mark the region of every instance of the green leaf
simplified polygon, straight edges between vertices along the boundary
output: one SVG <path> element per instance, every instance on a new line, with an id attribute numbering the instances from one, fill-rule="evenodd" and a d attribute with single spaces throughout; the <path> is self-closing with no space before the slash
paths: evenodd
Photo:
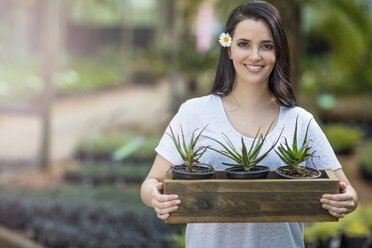
<path id="1" fill-rule="evenodd" d="M 188 151 L 188 148 L 186 144 L 185 139 L 184 133 L 182 127 L 183 126 L 180 126 L 182 137 L 182 141 L 185 153 L 188 155 L 190 153 L 186 152 Z"/>
<path id="2" fill-rule="evenodd" d="M 307 126 L 304 140 L 303 144 L 304 146 L 307 141 L 307 137 L 310 124 L 313 119 L 314 118 L 310 119 L 310 120 Z"/>
<path id="3" fill-rule="evenodd" d="M 293 145 L 292 143 L 293 149 L 296 153 L 297 151 L 297 128 L 298 120 L 298 116 L 297 114 L 295 125 L 295 129 L 293 139 Z"/>
<path id="4" fill-rule="evenodd" d="M 235 154 L 237 156 L 242 159 L 243 159 L 242 154 L 240 154 L 231 141 L 224 133 L 222 133 L 224 136 L 224 138 L 226 142 Z"/>

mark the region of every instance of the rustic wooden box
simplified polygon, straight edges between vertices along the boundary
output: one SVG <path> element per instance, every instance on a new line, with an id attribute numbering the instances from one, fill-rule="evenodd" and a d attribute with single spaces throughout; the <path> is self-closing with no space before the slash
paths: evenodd
<path id="1" fill-rule="evenodd" d="M 320 197 L 326 193 L 339 193 L 339 181 L 331 169 L 323 169 L 321 178 L 315 179 L 283 179 L 278 177 L 274 170 L 270 170 L 269 174 L 267 179 L 251 179 L 247 180 L 227 179 L 222 170 L 217 170 L 216 179 L 200 180 L 173 180 L 171 170 L 167 173 L 164 184 L 164 194 L 178 194 L 181 201 L 179 208 L 176 212 L 171 213 L 165 223 L 205 223 L 228 222 L 315 222 L 338 221 L 338 219 L 330 215 L 327 210 L 321 209 Z"/>

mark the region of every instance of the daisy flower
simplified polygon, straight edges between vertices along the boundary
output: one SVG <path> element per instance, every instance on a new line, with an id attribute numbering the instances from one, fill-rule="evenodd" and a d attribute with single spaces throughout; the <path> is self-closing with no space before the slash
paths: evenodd
<path id="1" fill-rule="evenodd" d="M 220 42 L 221 46 L 226 47 L 230 47 L 232 42 L 231 36 L 227 33 L 221 33 L 219 37 L 219 44 Z"/>

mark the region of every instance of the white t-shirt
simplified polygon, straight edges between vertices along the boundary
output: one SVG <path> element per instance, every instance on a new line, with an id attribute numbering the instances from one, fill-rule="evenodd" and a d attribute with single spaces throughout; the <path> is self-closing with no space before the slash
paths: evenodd
<path id="1" fill-rule="evenodd" d="M 191 223 L 187 225 L 186 236 L 186 248 L 227 248 L 250 247 L 259 248 L 282 247 L 291 248 L 304 247 L 303 238 L 303 223 L 292 222 L 290 223 Z M 242 136 L 247 147 L 252 143 L 253 138 L 246 137 L 236 131 L 229 121 L 225 111 L 221 97 L 213 94 L 202 97 L 191 99 L 182 104 L 179 110 L 170 123 L 175 134 L 181 136 L 180 124 L 188 142 L 194 129 L 198 133 L 208 124 L 202 135 L 214 138 L 225 144 L 222 133 L 228 137 L 239 150 Z M 268 135 L 260 153 L 263 153 L 274 143 L 283 129 L 282 135 L 277 145 L 283 142 L 285 136 L 290 146 L 292 143 L 296 119 L 298 115 L 297 143 L 301 145 L 303 141 L 308 123 L 314 116 L 300 107 L 281 107 L 277 122 L 274 128 Z M 326 137 L 315 120 L 311 120 L 307 138 L 311 140 L 310 145 L 315 152 L 313 159 L 309 159 L 305 162 L 307 166 L 314 167 L 313 162 L 317 168 L 330 168 L 335 170 L 341 167 Z M 155 150 L 160 155 L 176 166 L 183 163 L 172 140 L 168 135 L 164 134 Z M 221 162 L 234 163 L 234 161 L 214 151 L 208 149 L 198 161 L 213 165 L 215 169 L 223 169 L 228 168 Z M 259 164 L 267 166 L 274 169 L 284 164 L 275 152 L 271 151 Z M 196 146 L 211 146 L 217 149 L 224 149 L 219 144 L 205 137 L 201 136 Z M 169 126 L 166 131 L 170 133 Z"/>

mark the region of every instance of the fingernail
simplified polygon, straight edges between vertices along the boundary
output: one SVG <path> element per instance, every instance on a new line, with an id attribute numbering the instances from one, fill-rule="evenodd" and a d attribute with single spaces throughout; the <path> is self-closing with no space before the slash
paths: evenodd
<path id="1" fill-rule="evenodd" d="M 176 204 L 180 204 L 182 202 L 180 200 L 176 200 Z"/>

